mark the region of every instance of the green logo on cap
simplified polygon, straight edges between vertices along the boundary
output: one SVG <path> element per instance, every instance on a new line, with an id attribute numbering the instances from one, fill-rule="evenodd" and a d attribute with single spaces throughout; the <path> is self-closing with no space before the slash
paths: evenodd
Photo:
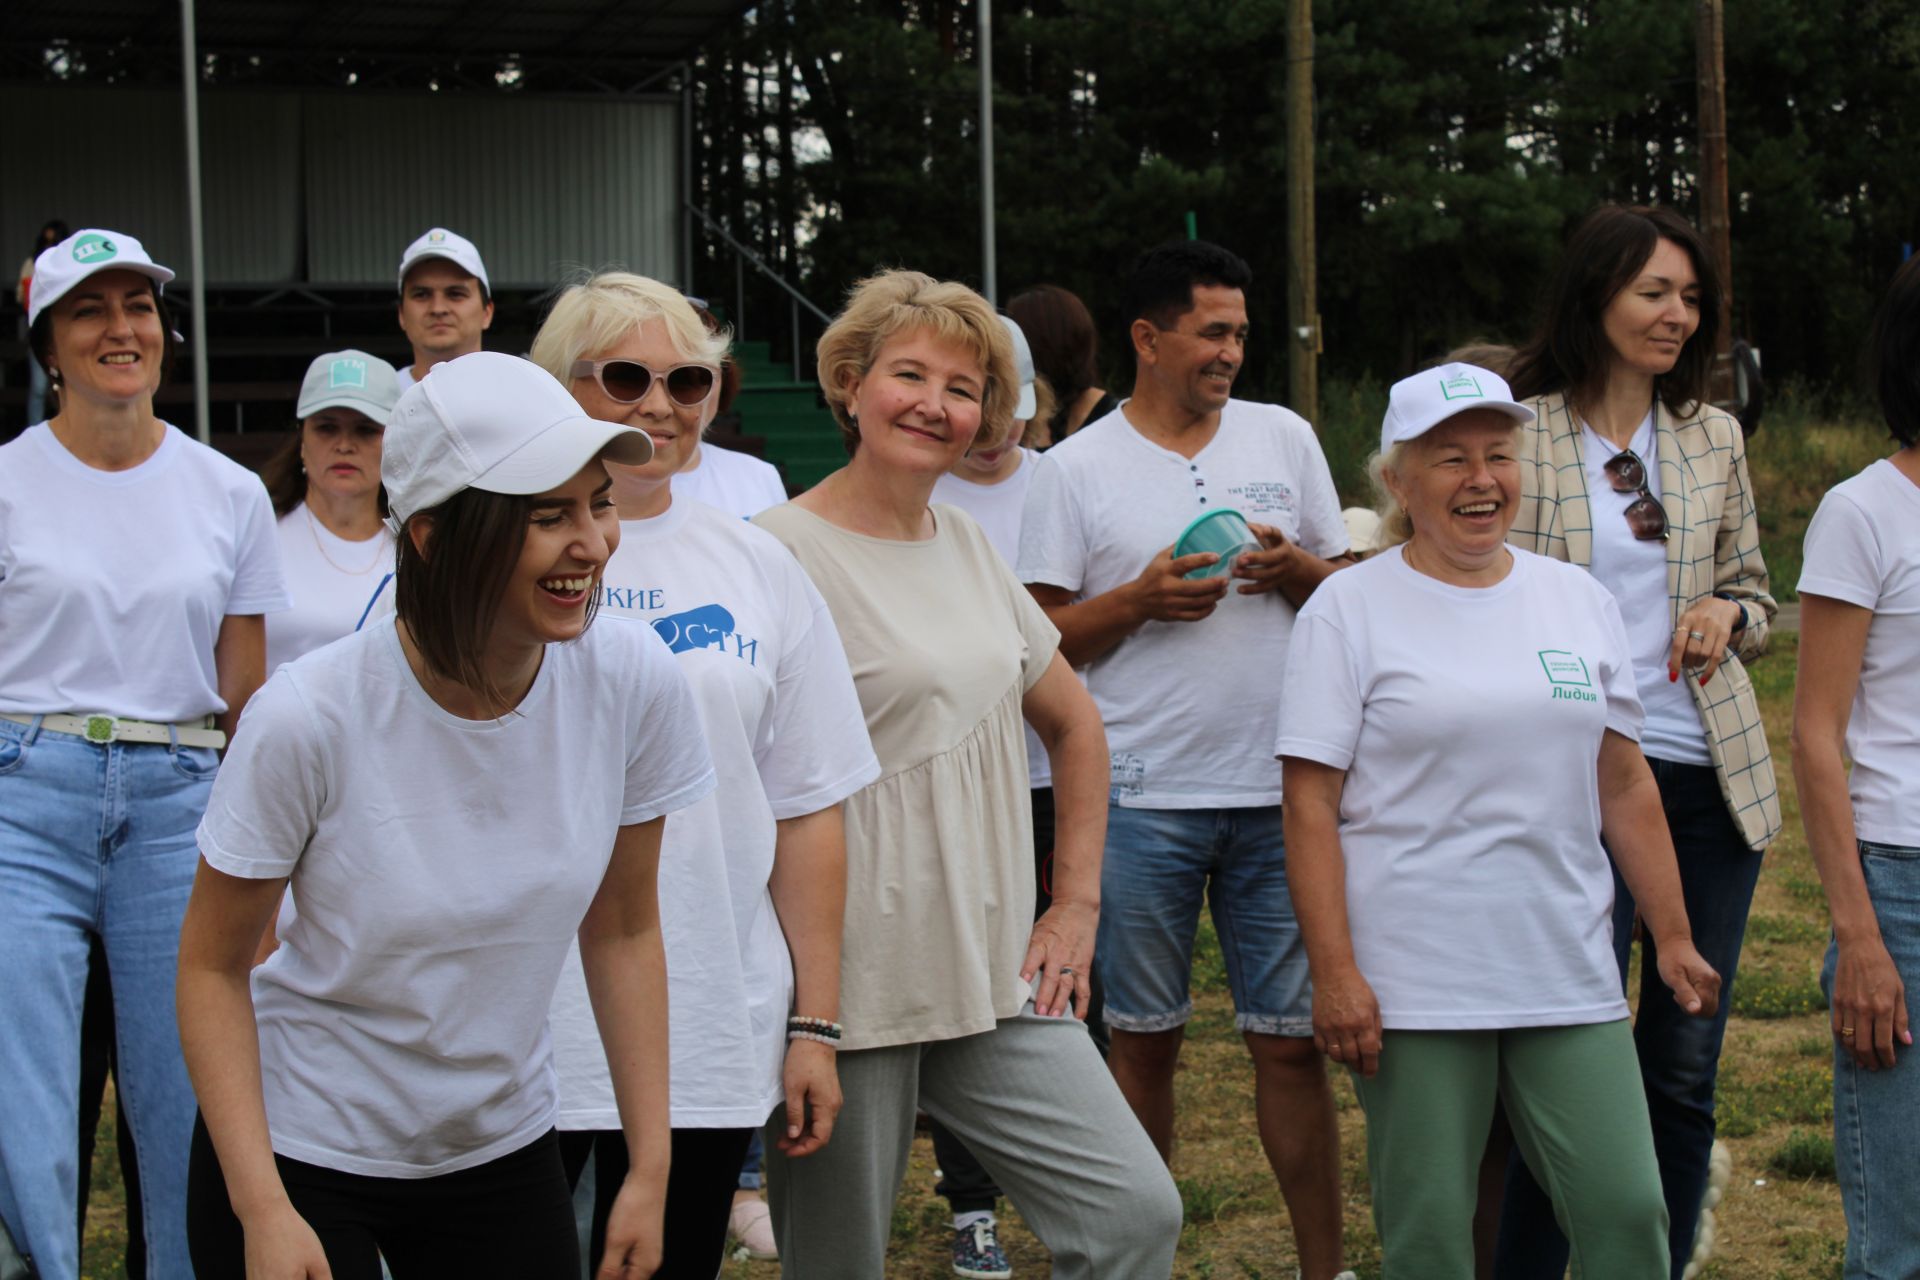
<path id="1" fill-rule="evenodd" d="M 1465 375 L 1441 380 L 1442 397 L 1448 401 L 1466 398 L 1485 398 L 1485 394 L 1480 387 L 1476 379 L 1470 376 Z"/>
<path id="2" fill-rule="evenodd" d="M 117 256 L 118 250 L 116 245 L 104 236 L 97 234 L 88 234 L 77 239 L 72 247 L 71 256 L 75 262 L 83 265 L 107 261 Z"/>
<path id="3" fill-rule="evenodd" d="M 364 360 L 349 358 L 342 358 L 331 361 L 329 369 L 329 389 L 336 389 L 345 387 L 365 389 L 366 383 L 367 366 Z"/>
<path id="4" fill-rule="evenodd" d="M 444 243 L 446 239 L 446 232 L 437 229 L 429 233 L 428 239 L 429 243 L 437 244 Z"/>

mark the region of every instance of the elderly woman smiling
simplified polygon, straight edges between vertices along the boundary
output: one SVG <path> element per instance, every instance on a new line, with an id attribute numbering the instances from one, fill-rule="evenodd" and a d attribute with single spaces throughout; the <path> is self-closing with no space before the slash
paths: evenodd
<path id="1" fill-rule="evenodd" d="M 905 1170 L 917 1104 L 963 1139 L 1051 1251 L 1058 1280 L 1164 1278 L 1172 1267 L 1181 1207 L 1170 1178 L 1083 1029 L 1062 1016 L 1071 1006 L 1084 1017 L 1097 919 L 1108 759 L 1096 707 L 1057 650 L 1057 633 L 972 519 L 955 507 L 927 505 L 935 482 L 971 447 L 991 448 L 1010 432 L 1017 390 L 1010 338 L 989 304 L 964 286 L 898 270 L 860 283 L 819 344 L 820 381 L 852 456 L 848 465 L 802 496 L 755 519 L 792 549 L 825 598 L 844 643 L 882 776 L 846 802 L 847 902 L 840 987 L 842 1111 L 832 1145 L 801 1161 L 774 1155 L 769 1166 L 775 1224 L 786 1274 L 876 1280 L 883 1274 L 892 1200 Z M 1058 816 L 1053 905 L 1035 921 L 1024 714 L 1052 758 Z"/>
<path id="2" fill-rule="evenodd" d="M 1533 418 L 1494 373 L 1452 363 L 1394 386 L 1376 467 L 1389 507 L 1382 540 L 1399 544 L 1324 584 L 1301 612 L 1284 681 L 1286 718 L 1276 752 L 1284 760 L 1289 878 L 1313 970 L 1315 1040 L 1352 1071 L 1367 1115 L 1373 1200 L 1388 1277 L 1471 1277 L 1475 1174 L 1498 1096 L 1524 1153 L 1553 1190 L 1555 1215 L 1573 1242 L 1577 1275 L 1639 1278 L 1665 1275 L 1667 1218 L 1611 943 L 1612 880 L 1601 832 L 1658 941 L 1660 975 L 1687 1013 L 1711 1016 L 1719 980 L 1694 949 L 1654 781 L 1635 743 L 1642 717 L 1622 622 L 1609 594 L 1582 571 L 1505 545 L 1518 497 L 1517 426 Z"/>

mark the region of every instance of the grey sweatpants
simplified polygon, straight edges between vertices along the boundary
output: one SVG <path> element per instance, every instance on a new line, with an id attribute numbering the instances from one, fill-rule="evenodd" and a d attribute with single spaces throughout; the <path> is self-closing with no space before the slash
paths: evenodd
<path id="1" fill-rule="evenodd" d="M 793 1161 L 776 1151 L 785 1113 L 777 1111 L 766 1132 L 769 1195 L 784 1280 L 882 1280 L 894 1201 L 906 1170 L 918 1106 L 962 1138 L 1052 1254 L 1054 1280 L 1164 1280 L 1170 1276 L 1182 1222 L 1182 1203 L 1163 1162 L 1112 1079 L 1083 1024 L 1068 1018 L 1040 1018 L 1030 1005 L 991 1031 L 952 1040 L 846 1052 L 838 1060 L 845 1104 L 826 1148 Z"/>

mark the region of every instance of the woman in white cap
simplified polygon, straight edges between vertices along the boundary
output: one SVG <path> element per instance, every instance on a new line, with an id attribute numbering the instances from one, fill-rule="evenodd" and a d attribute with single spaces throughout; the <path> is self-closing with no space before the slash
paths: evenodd
<path id="1" fill-rule="evenodd" d="M 1635 1040 L 1671 1222 L 1669 1280 L 1680 1280 L 1691 1259 L 1714 1146 L 1716 1079 L 1747 918 L 1765 850 L 1782 825 L 1781 809 L 1766 728 L 1744 664 L 1764 655 L 1775 605 L 1759 540 L 1757 510 L 1740 423 L 1709 403 L 1722 289 L 1707 242 L 1680 214 L 1662 208 L 1603 206 L 1574 230 L 1546 295 L 1539 328 L 1511 359 L 1514 392 L 1538 414 L 1520 437 L 1522 501 L 1510 536 L 1515 545 L 1586 569 L 1614 596 L 1627 631 L 1645 721 L 1641 747 L 1653 770 L 1698 948 L 1727 984 L 1717 1018 L 1686 1019 L 1653 989 L 1657 939 L 1644 938 Z M 1515 1165 L 1503 1211 L 1499 1270 L 1514 1280 L 1559 1280 L 1568 1260 L 1535 1179 Z M 1639 897 L 1616 879 L 1614 942 L 1617 977 L 1626 986 Z"/>
<path id="2" fill-rule="evenodd" d="M 894 270 L 860 283 L 819 343 L 819 380 L 852 458 L 813 489 L 755 519 L 792 549 L 827 601 L 844 643 L 883 776 L 846 802 L 848 895 L 843 942 L 839 1071 L 846 1099 L 833 1144 L 804 1160 L 768 1155 L 779 1254 L 789 1275 L 873 1280 L 883 1276 L 893 1201 L 905 1171 L 917 1105 L 961 1137 L 1052 1253 L 1057 1280 L 1165 1280 L 1177 1246 L 1181 1206 L 1171 1179 L 1082 1026 L 1097 922 L 1109 755 L 1096 707 L 1058 651 L 1058 634 L 975 522 L 957 508 L 927 504 L 935 482 L 975 442 L 991 448 L 1010 433 L 1018 386 L 1008 334 L 991 307 L 968 287 Z M 1022 719 L 1032 723 L 1051 756 L 1059 814 L 1053 905 L 1035 920 L 1031 817 Z"/>
<path id="3" fill-rule="evenodd" d="M 267 671 L 355 630 L 365 616 L 377 588 L 393 569 L 395 542 L 383 519 L 388 513 L 379 474 L 385 423 L 401 392 L 392 365 L 357 349 L 319 355 L 308 367 L 297 403 L 298 426 L 294 435 L 263 467 L 262 476 L 274 506 L 293 608 L 273 618 L 267 633 Z"/>
<path id="4" fill-rule="evenodd" d="M 579 1253 L 554 1124 L 558 1104 L 546 1016 L 567 950 L 576 935 L 609 1055 L 632 1166 L 613 1209 L 601 1277 L 647 1276 L 658 1259 L 667 1157 L 664 971 L 652 883 L 664 814 L 706 795 L 714 778 L 685 682 L 655 636 L 617 620 L 591 627 L 601 572 L 619 537 L 604 458 L 644 463 L 651 451 L 644 434 L 587 418 L 552 378 L 516 357 L 482 352 L 439 366 L 399 401 L 387 430 L 382 472 L 400 542 L 395 615 L 280 668 L 251 705 L 197 835 L 202 858 L 181 938 L 179 1023 L 204 1122 L 195 1128 L 187 1217 L 197 1277 L 378 1277 L 382 1256 L 401 1280 L 467 1268 L 514 1276 L 573 1276 Z M 255 945 L 289 876 L 300 910 L 268 961 L 250 970 Z"/>
<path id="5" fill-rule="evenodd" d="M 1472 1278 L 1476 1175 L 1498 1097 L 1527 1159 L 1553 1187 L 1553 1210 L 1573 1241 L 1576 1275 L 1649 1279 L 1665 1275 L 1667 1220 L 1610 934 L 1613 882 L 1601 833 L 1657 940 L 1659 976 L 1686 1015 L 1712 1017 L 1719 979 L 1694 949 L 1654 779 L 1636 745 L 1642 717 L 1625 633 L 1613 598 L 1588 574 L 1505 543 L 1520 500 L 1516 431 L 1534 418 L 1496 373 L 1452 363 L 1395 384 L 1375 465 L 1385 503 L 1381 552 L 1327 581 L 1300 612 L 1282 688 L 1287 712 L 1275 751 L 1284 761 L 1289 881 L 1313 971 L 1315 1043 L 1351 1071 L 1367 1114 L 1370 1176 L 1386 1277 Z"/>
<path id="6" fill-rule="evenodd" d="M 188 1277 L 183 1191 L 194 1105 L 172 1012 L 176 943 L 194 872 L 193 840 L 230 726 L 263 677 L 263 615 L 287 606 L 270 506 L 256 477 L 155 417 L 153 394 L 164 378 L 175 340 L 160 289 L 172 276 L 132 236 L 85 228 L 39 255 L 29 311 L 32 351 L 61 391 L 61 412 L 0 449 L 0 798 L 0 1081 L 0 1217 L 45 1276 L 78 1275 L 75 1143 L 81 1010 L 91 936 L 103 942 L 116 1000 L 117 1078 L 139 1151 L 149 1277 Z"/>
<path id="7" fill-rule="evenodd" d="M 668 819 L 661 855 L 660 893 L 669 982 L 672 1150 L 662 1277 L 710 1280 L 722 1263 L 731 1207 L 750 1136 L 774 1116 L 785 1152 L 803 1158 L 828 1142 L 841 1101 L 834 1060 L 846 867 L 840 803 L 879 775 L 842 645 L 827 607 L 792 555 L 772 536 L 728 512 L 691 500 L 671 482 L 699 437 L 727 349 L 677 290 L 644 276 L 607 271 L 563 291 L 531 346 L 532 361 L 559 377 L 591 418 L 640 428 L 655 444 L 652 462 L 612 468 L 622 537 L 602 576 L 601 609 L 648 623 L 688 678 L 720 782 L 714 794 Z M 561 1085 L 562 1146 L 571 1176 L 594 1159 L 597 1238 L 626 1164 L 614 1085 L 577 965 L 569 963 L 551 1013 Z"/>

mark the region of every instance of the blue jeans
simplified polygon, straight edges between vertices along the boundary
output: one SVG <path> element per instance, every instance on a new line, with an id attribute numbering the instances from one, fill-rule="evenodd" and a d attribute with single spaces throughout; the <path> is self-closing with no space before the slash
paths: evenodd
<path id="1" fill-rule="evenodd" d="M 1761 865 L 1761 855 L 1751 850 L 1729 813 L 1713 767 L 1649 759 L 1677 856 L 1683 897 L 1697 951 L 1723 978 L 1718 1011 L 1710 1020 L 1690 1017 L 1676 1003 L 1657 973 L 1657 956 L 1651 937 L 1643 941 L 1641 988 L 1634 1035 L 1670 1223 L 1671 1278 L 1679 1280 L 1691 1255 L 1715 1132 L 1714 1099 L 1716 1078 L 1746 921 Z M 1509 1169 L 1495 1269 L 1497 1280 L 1559 1280 L 1567 1267 L 1568 1247 L 1554 1220 L 1550 1201 L 1516 1153 Z M 1616 957 L 1624 986 L 1631 950 L 1635 903 L 1616 869 L 1613 932 Z"/>
<path id="2" fill-rule="evenodd" d="M 180 925 L 198 862 L 194 836 L 219 762 L 213 750 L 146 744 L 93 745 L 77 737 L 0 720 L 0 975 L 0 1210 L 17 1242 L 49 1279 L 78 1276 L 76 1143 L 81 1019 L 91 937 L 104 942 L 115 1000 L 118 1088 L 142 1163 L 141 1187 L 150 1280 L 183 1280 L 191 1275 L 185 1239 L 185 1189 L 195 1105 L 178 1042 L 173 995 Z"/>
<path id="3" fill-rule="evenodd" d="M 1834 1060 L 1835 1154 L 1848 1230 L 1845 1276 L 1850 1280 L 1900 1280 L 1920 1274 L 1920 1155 L 1920 1065 L 1915 1064 L 1915 1050 L 1895 1042 L 1896 1066 L 1868 1072 L 1836 1040 Z M 1859 848 L 1866 884 L 1884 941 L 1904 984 L 1910 1010 L 1920 998 L 1920 848 L 1860 842 Z M 1822 986 L 1831 1002 L 1838 946 L 1830 943 L 1822 975 Z"/>
<path id="4" fill-rule="evenodd" d="M 1307 958 L 1289 895 L 1280 806 L 1184 810 L 1110 807 L 1096 952 L 1105 987 L 1105 1020 L 1111 1028 L 1149 1034 L 1185 1025 L 1191 1015 L 1190 971 L 1203 899 L 1214 921 L 1241 1032 L 1290 1037 L 1312 1036 L 1312 1000 Z"/>

